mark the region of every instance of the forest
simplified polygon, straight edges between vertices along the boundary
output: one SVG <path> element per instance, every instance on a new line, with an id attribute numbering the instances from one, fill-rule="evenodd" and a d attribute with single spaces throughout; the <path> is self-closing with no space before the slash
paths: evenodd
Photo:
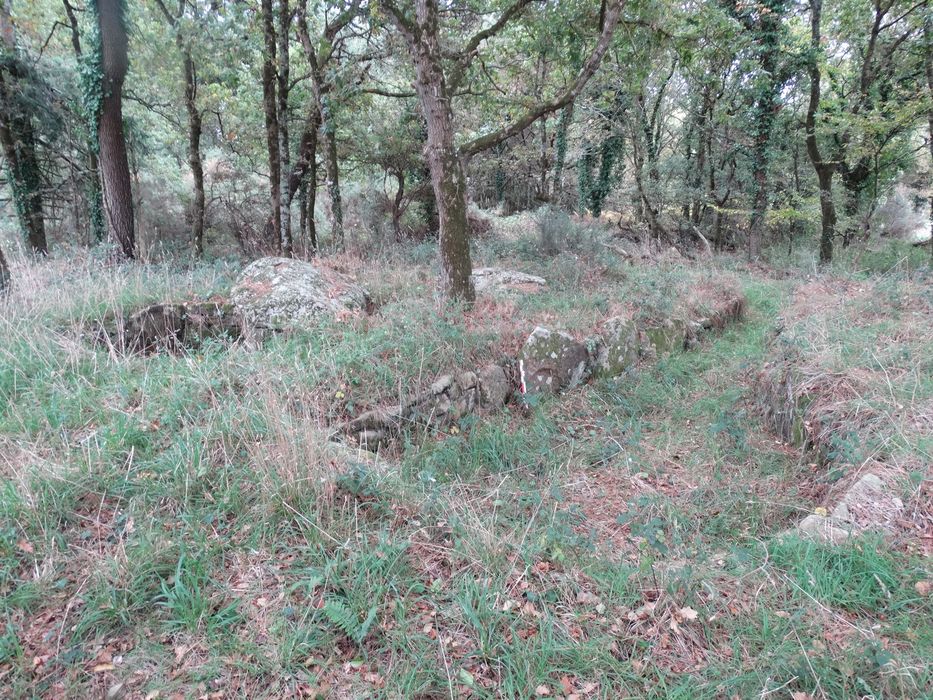
<path id="1" fill-rule="evenodd" d="M 202 698 L 920 698 L 933 692 L 933 6 L 919 0 L 0 0 L 0 679 L 9 697 Z"/>

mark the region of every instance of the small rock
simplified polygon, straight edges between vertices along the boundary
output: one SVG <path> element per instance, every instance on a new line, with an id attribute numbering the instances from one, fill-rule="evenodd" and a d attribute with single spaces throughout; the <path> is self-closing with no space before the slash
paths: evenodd
<path id="1" fill-rule="evenodd" d="M 480 407 L 494 409 L 502 406 L 507 402 L 512 389 L 505 370 L 502 366 L 494 364 L 481 368 L 477 374 L 480 396 Z"/>
<path id="2" fill-rule="evenodd" d="M 811 514 L 802 520 L 798 525 L 796 529 L 800 535 L 831 544 L 839 544 L 847 539 L 850 534 L 849 530 L 844 529 L 832 518 Z"/>

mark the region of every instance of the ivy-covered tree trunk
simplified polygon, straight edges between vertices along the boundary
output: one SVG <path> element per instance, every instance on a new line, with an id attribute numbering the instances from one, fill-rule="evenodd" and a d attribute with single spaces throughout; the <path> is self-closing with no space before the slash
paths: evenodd
<path id="1" fill-rule="evenodd" d="M 0 296 L 1 296 L 9 292 L 12 284 L 12 280 L 7 262 L 2 250 L 0 248 Z"/>
<path id="2" fill-rule="evenodd" d="M 29 249 L 40 256 L 48 253 L 43 210 L 41 177 L 36 150 L 37 142 L 28 106 L 21 98 L 21 81 L 25 79 L 25 73 L 16 49 L 14 29 L 11 17 L 10 0 L 1 0 L 0 5 L 0 108 L 0 144 L 3 150 L 10 187 L 20 224 Z"/>
<path id="3" fill-rule="evenodd" d="M 782 82 L 778 74 L 783 28 L 783 20 L 786 9 L 787 0 L 765 0 L 756 7 L 760 15 L 757 21 L 746 20 L 746 25 L 754 35 L 758 48 L 759 73 L 754 82 L 755 97 L 752 111 L 753 135 L 752 158 L 752 202 L 747 244 L 748 258 L 753 259 L 760 257 L 764 235 L 766 214 L 769 205 L 771 188 L 770 171 L 773 129 L 779 107 Z"/>
<path id="4" fill-rule="evenodd" d="M 193 181 L 192 224 L 191 236 L 196 257 L 202 257 L 204 250 L 205 191 L 204 184 L 204 173 L 200 145 L 202 134 L 202 116 L 196 104 L 197 86 L 195 67 L 190 51 L 186 49 L 184 54 L 185 92 L 185 102 L 188 119 L 188 159 Z"/>
<path id="5" fill-rule="evenodd" d="M 318 111 L 324 145 L 324 155 L 328 194 L 330 199 L 332 223 L 332 237 L 337 247 L 342 247 L 344 240 L 344 226 L 337 143 L 336 126 L 332 103 L 329 96 L 331 85 L 325 78 L 324 72 L 326 63 L 330 60 L 334 49 L 332 43 L 338 32 L 351 21 L 355 14 L 355 5 L 351 5 L 332 22 L 325 26 L 322 44 L 316 48 L 311 38 L 307 21 L 307 0 L 302 0 L 297 9 L 298 20 L 297 31 L 305 52 L 311 71 L 312 88 Z"/>
<path id="6" fill-rule="evenodd" d="M 574 102 L 571 102 L 562 109 L 558 123 L 555 138 L 555 158 L 554 173 L 552 187 L 553 198 L 559 202 L 563 189 L 563 172 L 566 160 L 567 146 L 567 134 L 573 118 Z"/>
<path id="7" fill-rule="evenodd" d="M 329 113 L 331 108 L 325 95 L 322 101 L 322 112 L 324 119 L 322 128 L 325 150 L 325 163 L 327 182 L 327 188 L 330 200 L 332 221 L 332 236 L 335 244 L 342 249 L 344 242 L 344 222 L 340 181 L 336 131 L 333 116 Z"/>
<path id="8" fill-rule="evenodd" d="M 131 182 L 122 114 L 122 90 L 128 67 L 128 38 L 126 28 L 124 0 L 95 0 L 90 5 L 96 8 L 101 46 L 101 93 L 98 136 L 106 218 L 110 235 L 118 244 L 124 257 L 130 259 L 136 258 L 134 214 Z"/>
<path id="9" fill-rule="evenodd" d="M 98 157 L 98 146 L 95 135 L 97 130 L 96 117 L 95 113 L 95 124 L 85 124 L 88 131 L 86 142 L 86 171 L 82 174 L 85 204 L 90 232 L 90 240 L 98 243 L 104 240 L 106 233 L 104 220 L 102 194 Z M 62 0 L 69 23 L 73 50 L 79 65 L 85 65 L 80 36 L 80 31 L 75 9 L 68 0 Z M 86 76 L 82 71 L 82 79 Z"/>
<path id="10" fill-rule="evenodd" d="M 931 107 L 928 112 L 928 143 L 930 151 L 931 164 L 933 164 L 933 15 L 927 14 L 924 24 L 925 65 L 928 93 Z M 929 242 L 931 255 L 931 264 L 933 264 L 933 167 L 931 167 L 930 179 L 928 185 L 930 192 L 930 209 L 929 214 L 931 237 Z"/>
<path id="11" fill-rule="evenodd" d="M 289 32 L 291 17 L 288 0 L 279 0 L 278 16 L 279 20 L 277 60 L 277 117 L 280 163 L 280 212 L 279 247 L 285 257 L 292 257 L 293 251 L 291 224 L 291 203 L 293 194 L 290 188 L 290 173 L 291 169 L 288 121 L 288 107 L 290 87 Z"/>
<path id="12" fill-rule="evenodd" d="M 197 106 L 197 72 L 191 51 L 180 31 L 178 23 L 184 16 L 185 4 L 184 0 L 179 0 L 178 16 L 172 15 L 162 0 L 155 0 L 175 34 L 175 40 L 183 60 L 184 100 L 188 122 L 188 160 L 193 182 L 193 196 L 191 212 L 191 237 L 195 255 L 200 258 L 203 254 L 203 242 L 205 211 L 204 173 L 200 145 L 202 134 L 202 115 Z"/>
<path id="13" fill-rule="evenodd" d="M 314 215 L 315 211 L 318 178 L 317 173 L 317 153 L 318 131 L 320 123 L 320 114 L 316 107 L 312 107 L 308 119 L 298 150 L 298 159 L 293 170 L 289 185 L 289 191 L 294 193 L 296 186 L 301 188 L 301 229 L 306 234 L 309 248 L 312 254 L 316 253 L 318 249 L 318 239 Z"/>
<path id="14" fill-rule="evenodd" d="M 818 178 L 821 213 L 820 262 L 826 264 L 832 261 L 836 221 L 836 214 L 832 191 L 832 182 L 835 169 L 834 164 L 824 161 L 820 152 L 816 131 L 816 114 L 819 107 L 821 92 L 821 71 L 819 63 L 821 32 L 822 0 L 811 0 L 810 92 L 805 124 L 806 128 L 806 145 L 808 154 Z"/>
<path id="15" fill-rule="evenodd" d="M 281 205 L 281 167 L 280 162 L 278 112 L 276 94 L 277 73 L 276 68 L 276 37 L 273 13 L 272 0 L 261 0 L 261 11 L 264 39 L 262 75 L 263 100 L 270 184 L 270 200 L 272 212 L 272 227 L 266 231 L 275 239 L 267 242 L 274 245 L 276 250 L 281 251 L 282 210 Z"/>
<path id="16" fill-rule="evenodd" d="M 397 191 L 393 202 L 392 215 L 392 220 L 393 230 L 397 241 L 401 243 L 402 239 L 401 218 L 404 211 L 402 207 L 405 191 L 405 175 L 404 170 L 400 169 L 395 172 L 397 184 Z"/>
<path id="17" fill-rule="evenodd" d="M 437 0 L 416 0 L 413 19 L 392 0 L 382 0 L 381 5 L 386 9 L 404 38 L 415 70 L 415 87 L 427 125 L 426 154 L 440 222 L 439 241 L 443 287 L 448 298 L 472 302 L 475 298 L 469 242 L 470 233 L 467 215 L 467 186 L 464 160 L 475 154 L 490 149 L 525 130 L 537 120 L 562 108 L 575 99 L 595 72 L 608 48 L 621 12 L 622 0 L 606 2 L 602 17 L 600 37 L 580 73 L 570 86 L 557 97 L 534 106 L 502 128 L 469 141 L 458 148 L 455 144 L 451 100 L 480 44 L 500 30 L 531 1 L 518 0 L 507 7 L 496 21 L 473 36 L 460 53 L 460 62 L 451 71 L 449 81 L 443 69 L 447 52 L 441 48 L 439 21 L 440 12 Z"/>

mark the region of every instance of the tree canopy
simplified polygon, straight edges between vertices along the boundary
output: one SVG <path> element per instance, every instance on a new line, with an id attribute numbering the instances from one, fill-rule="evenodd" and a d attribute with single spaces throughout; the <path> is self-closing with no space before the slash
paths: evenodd
<path id="1" fill-rule="evenodd" d="M 110 240 L 124 257 L 150 257 L 167 251 L 198 256 L 278 254 L 303 256 L 360 245 L 368 238 L 439 237 L 442 288 L 452 297 L 470 300 L 470 206 L 513 211 L 549 204 L 585 216 L 604 216 L 662 244 L 742 250 L 753 260 L 770 246 L 810 240 L 827 263 L 835 245 L 859 244 L 878 231 L 875 214 L 888 192 L 906 178 L 922 192 L 933 100 L 929 80 L 929 10 L 924 2 L 835 0 L 735 2 L 470 0 L 400 2 L 356 0 L 89 0 L 8 0 L 3 4 L 0 76 L 0 136 L 10 203 L 8 221 L 30 252 Z"/>

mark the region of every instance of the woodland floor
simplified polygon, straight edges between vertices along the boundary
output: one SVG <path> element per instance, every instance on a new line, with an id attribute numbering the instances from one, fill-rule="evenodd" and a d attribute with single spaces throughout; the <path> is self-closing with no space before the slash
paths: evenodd
<path id="1" fill-rule="evenodd" d="M 753 267 L 727 256 L 699 262 L 665 259 L 627 263 L 606 244 L 606 231 L 584 232 L 565 251 L 542 257 L 532 228 L 510 218 L 477 244 L 477 262 L 520 269 L 549 279 L 546 292 L 483 297 L 466 315 L 434 298 L 433 249 L 427 244 L 399 249 L 377 267 L 347 254 L 322 263 L 357 276 L 374 292 L 376 313 L 339 319 L 314 332 L 276 336 L 259 347 L 215 342 L 194 353 L 117 356 L 94 344 L 92 327 L 109 309 L 225 294 L 240 265 L 106 267 L 86 257 L 17 268 L 18 290 L 0 313 L 0 683 L 9 697 L 662 698 L 919 698 L 933 695 L 933 599 L 929 594 L 933 548 L 933 284 L 923 251 L 889 247 L 846 260 L 819 274 L 806 260 L 783 258 Z M 327 445 L 328 426 L 423 386 L 445 370 L 475 367 L 515 352 L 536 323 L 585 335 L 613 313 L 664 314 L 696 288 L 726 278 L 743 290 L 749 305 L 746 321 L 630 375 L 592 383 L 559 397 L 464 423 L 444 434 L 411 434 L 380 456 L 351 459 Z M 780 534 L 835 498 L 846 483 L 876 466 L 892 480 L 905 507 L 894 529 L 831 548 Z M 760 400 L 776 357 L 793 357 L 825 419 L 810 451 L 784 443 L 762 416 Z"/>

